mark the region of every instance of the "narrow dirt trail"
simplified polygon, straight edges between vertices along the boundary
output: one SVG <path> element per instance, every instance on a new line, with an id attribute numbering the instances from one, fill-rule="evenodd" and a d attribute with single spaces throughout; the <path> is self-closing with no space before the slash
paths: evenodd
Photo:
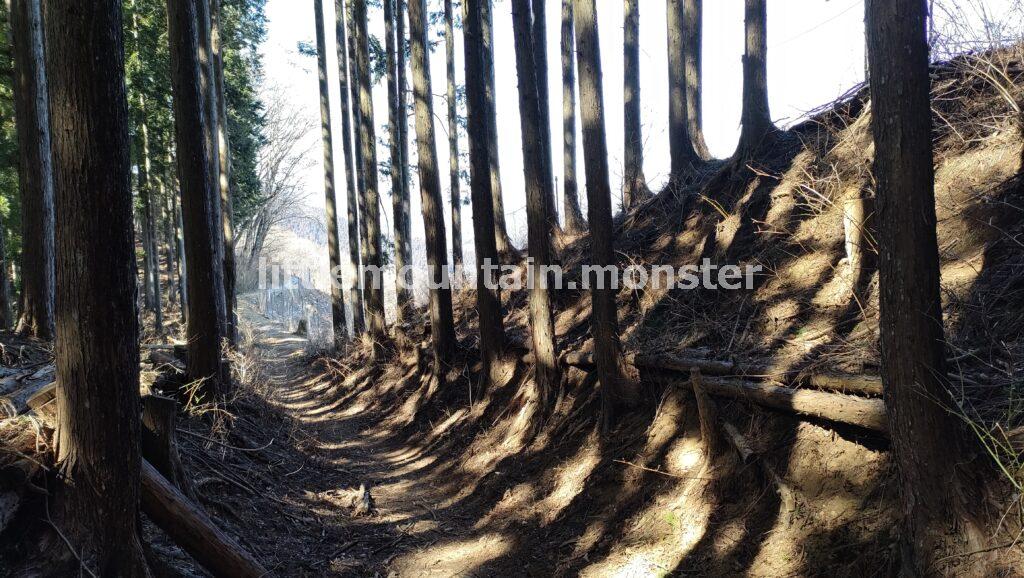
<path id="1" fill-rule="evenodd" d="M 342 403 L 342 391 L 319 378 L 317 369 L 310 364 L 307 339 L 289 333 L 283 325 L 259 315 L 251 306 L 244 309 L 242 319 L 253 336 L 254 354 L 261 360 L 270 403 L 284 412 L 297 430 L 296 442 L 284 450 L 301 452 L 301 471 L 277 477 L 274 493 L 296 507 L 287 517 L 316 522 L 285 538 L 311 558 L 303 566 L 312 572 L 351 576 L 481 576 L 477 568 L 508 550 L 502 537 L 474 527 L 481 515 L 452 504 L 438 487 L 444 485 L 432 468 L 436 464 L 415 448 L 405 445 L 355 402 Z"/>

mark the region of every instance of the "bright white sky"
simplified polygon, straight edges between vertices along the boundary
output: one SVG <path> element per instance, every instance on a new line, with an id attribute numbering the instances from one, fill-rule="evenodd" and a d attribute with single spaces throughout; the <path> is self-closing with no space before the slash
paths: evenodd
<path id="1" fill-rule="evenodd" d="M 831 101 L 864 79 L 864 0 L 774 0 L 769 3 L 768 42 L 769 90 L 772 115 L 781 126 L 791 124 L 806 112 Z M 743 52 L 743 2 L 739 0 L 713 0 L 704 3 L 704 119 L 706 136 L 713 155 L 729 157 L 738 138 L 741 107 L 741 56 Z M 499 142 L 506 210 L 513 241 L 525 242 L 525 201 L 510 0 L 495 0 L 495 32 Z M 264 49 L 267 83 L 287 87 L 288 96 L 319 119 L 316 59 L 297 54 L 297 42 L 315 40 L 313 2 L 309 0 L 268 0 L 269 36 Z M 665 0 L 645 0 L 641 3 L 641 92 L 645 153 L 645 173 L 654 191 L 665 182 L 669 164 L 667 120 Z M 597 0 L 613 190 L 618 195 L 623 143 L 622 0 Z M 555 176 L 561 182 L 560 0 L 547 0 L 552 130 Z M 431 60 L 439 166 L 448 167 L 444 51 L 441 44 Z M 327 0 L 325 18 L 328 23 L 328 57 L 334 125 L 340 135 L 336 53 L 333 36 L 334 2 Z M 387 120 L 385 82 L 375 86 L 375 124 L 380 128 Z M 322 207 L 322 165 L 318 163 L 305 180 L 314 200 Z M 418 190 L 413 182 L 414 249 L 423 252 Z M 370 9 L 370 32 L 383 38 L 383 15 L 381 9 Z M 472 227 L 467 206 L 463 228 L 468 259 L 472 253 Z M 463 75 L 461 32 L 456 31 L 456 67 L 460 85 Z M 390 229 L 390 180 L 381 179 L 381 188 Z M 338 172 L 339 206 L 344 204 L 344 172 Z M 336 139 L 336 167 L 343 167 L 341 143 Z M 441 10 L 441 0 L 428 0 L 429 10 Z M 378 160 L 389 159 L 387 148 L 378 146 Z M 447 170 L 442 170 L 442 183 L 447 206 Z M 581 143 L 579 177 L 583 183 Z M 463 185 L 463 194 L 468 196 L 468 185 Z M 465 151 L 464 135 L 459 147 Z"/>

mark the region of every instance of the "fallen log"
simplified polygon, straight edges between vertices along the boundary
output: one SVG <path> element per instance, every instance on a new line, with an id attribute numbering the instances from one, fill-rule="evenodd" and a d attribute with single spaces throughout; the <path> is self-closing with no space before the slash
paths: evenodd
<path id="1" fill-rule="evenodd" d="M 713 360 L 668 354 L 638 354 L 631 357 L 634 365 L 639 368 L 682 372 L 688 374 L 693 369 L 698 369 L 705 375 L 743 377 L 783 383 L 790 382 L 794 385 L 804 385 L 827 391 L 876 397 L 882 397 L 882 383 L 880 377 L 867 375 L 855 375 L 830 373 L 801 375 L 800 371 L 780 371 L 766 365 L 744 363 L 735 361 Z M 593 365 L 592 353 L 574 353 L 565 356 L 565 362 L 570 365 L 588 367 Z"/>
<path id="2" fill-rule="evenodd" d="M 189 479 L 181 462 L 177 446 L 176 423 L 178 407 L 175 399 L 154 395 L 147 395 L 142 397 L 142 423 L 141 450 L 143 455 L 161 474 L 187 497 L 194 500 L 195 496 Z"/>
<path id="3" fill-rule="evenodd" d="M 857 426 L 882 434 L 887 434 L 887 422 L 884 403 L 881 399 L 872 399 L 806 389 L 797 389 L 736 379 L 704 377 L 701 384 L 704 390 L 715 396 L 739 399 L 774 409 L 833 422 Z M 691 388 L 690 380 L 674 377 L 664 378 L 654 377 L 654 380 L 685 388 Z"/>
<path id="4" fill-rule="evenodd" d="M 205 512 L 191 502 L 147 461 L 142 461 L 142 489 L 141 504 L 143 512 L 159 527 L 200 564 L 215 576 L 247 578 L 263 577 L 270 574 L 256 560 L 214 524 Z"/>

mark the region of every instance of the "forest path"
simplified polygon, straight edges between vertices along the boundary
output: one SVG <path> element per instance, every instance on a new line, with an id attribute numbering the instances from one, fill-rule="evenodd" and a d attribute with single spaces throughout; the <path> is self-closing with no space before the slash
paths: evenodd
<path id="1" fill-rule="evenodd" d="M 274 492 L 295 509 L 284 515 L 293 520 L 306 520 L 299 533 L 293 531 L 285 538 L 297 559 L 284 564 L 291 570 L 280 569 L 282 575 L 409 576 L 474 576 L 480 566 L 508 549 L 502 538 L 474 526 L 481 514 L 445 505 L 446 496 L 436 488 L 444 484 L 432 471 L 432 460 L 422 458 L 419 449 L 405 445 L 392 432 L 383 428 L 376 417 L 345 396 L 351 392 L 326 381 L 310 360 L 307 340 L 287 331 L 285 326 L 258 313 L 251 302 L 241 308 L 243 327 L 251 333 L 252 355 L 261 361 L 268 401 L 292 421 L 292 443 L 285 449 L 303 454 L 294 458 L 302 470 L 277 476 Z M 372 500 L 372 512 L 366 513 L 366 500 Z"/>

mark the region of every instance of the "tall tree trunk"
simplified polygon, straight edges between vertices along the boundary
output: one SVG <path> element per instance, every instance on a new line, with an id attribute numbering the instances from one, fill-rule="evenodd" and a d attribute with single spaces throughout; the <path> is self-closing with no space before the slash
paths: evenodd
<path id="1" fill-rule="evenodd" d="M 684 5 L 687 0 L 666 0 L 667 16 L 669 105 L 670 180 L 670 185 L 677 187 L 684 185 L 693 174 L 695 166 L 700 162 L 701 158 L 694 146 L 693 136 L 689 133 L 686 64 L 687 41 L 685 23 L 686 19 Z"/>
<path id="2" fill-rule="evenodd" d="M 513 20 L 517 70 L 519 82 L 519 97 L 528 219 L 528 254 L 532 261 L 529 265 L 533 282 L 529 290 L 529 317 L 536 368 L 534 377 L 535 389 L 530 400 L 544 410 L 553 398 L 551 391 L 559 386 L 560 378 L 550 291 L 546 269 L 551 263 L 552 224 L 548 214 L 548 204 L 552 183 L 545 177 L 543 157 L 545 153 L 541 124 L 541 104 L 537 80 L 538 69 L 535 65 L 534 39 L 531 35 L 530 20 L 530 0 L 513 0 Z M 536 6 L 544 0 L 534 0 Z"/>
<path id="3" fill-rule="evenodd" d="M 508 260 L 516 259 L 518 254 L 508 235 L 504 209 L 500 171 L 496 106 L 494 59 L 493 30 L 493 0 L 487 0 L 482 7 L 483 14 L 482 29 L 484 67 L 483 71 L 486 84 L 488 135 L 491 140 L 488 146 L 492 197 L 494 218 L 494 233 L 499 253 Z"/>
<path id="4" fill-rule="evenodd" d="M 871 72 L 872 126 L 876 148 L 874 167 L 878 201 L 880 332 L 883 389 L 893 453 L 900 476 L 906 526 L 903 561 L 906 576 L 942 575 L 943 563 L 984 546 L 976 541 L 985 536 L 971 521 L 985 510 L 975 498 L 983 468 L 970 459 L 978 453 L 965 432 L 947 381 L 936 224 L 928 46 L 926 38 L 926 6 L 923 0 L 869 0 L 867 4 L 868 48 Z"/>
<path id="5" fill-rule="evenodd" d="M 10 268 L 9 265 L 10 260 L 8 255 L 7 246 L 7 228 L 0 218 L 0 331 L 7 331 L 11 326 L 12 311 L 11 308 L 11 287 L 9 275 Z"/>
<path id="6" fill-rule="evenodd" d="M 563 102 L 563 171 L 564 175 L 563 190 L 563 205 L 565 228 L 567 232 L 577 234 L 586 231 L 586 223 L 580 208 L 576 164 L 576 97 L 575 48 L 573 17 L 573 0 L 562 0 L 561 27 L 561 54 Z"/>
<path id="7" fill-rule="evenodd" d="M 683 38 L 683 65 L 685 84 L 687 126 L 694 150 L 700 160 L 710 160 L 711 156 L 706 143 L 703 130 L 702 97 L 702 44 L 703 22 L 703 0 L 683 0 L 682 30 Z"/>
<path id="8" fill-rule="evenodd" d="M 177 283 L 178 260 L 176 246 L 176 237 L 174 229 L 175 223 L 175 216 L 171 204 L 171 197 L 166 182 L 166 177 L 159 178 L 160 186 L 160 196 L 163 200 L 162 209 L 163 217 L 162 222 L 164 231 L 165 251 L 167 263 L 168 290 L 168 309 L 170 310 L 174 305 L 178 305 L 177 292 L 178 292 Z"/>
<path id="9" fill-rule="evenodd" d="M 362 172 L 365 183 L 364 198 L 364 218 L 367 240 L 365 247 L 367 258 L 364 262 L 364 286 L 369 337 L 373 341 L 375 354 L 379 354 L 387 336 L 384 305 L 379 193 L 371 74 L 368 44 L 366 0 L 354 0 L 354 18 L 356 29 L 356 50 L 359 85 L 359 128 L 362 151 Z"/>
<path id="10" fill-rule="evenodd" d="M 643 168 L 643 143 L 640 99 L 639 20 L 639 0 L 625 0 L 624 5 L 624 163 L 625 175 L 623 181 L 623 209 L 627 211 L 650 196 Z"/>
<path id="11" fill-rule="evenodd" d="M 610 186 L 606 136 L 598 23 L 594 0 L 575 0 L 574 21 L 576 32 L 585 170 L 592 255 L 591 264 L 597 267 L 607 267 L 615 264 Z M 625 374 L 619 339 L 616 300 L 616 292 L 612 287 L 612 276 L 599 271 L 594 277 L 603 276 L 603 283 L 598 279 L 591 279 L 592 311 L 591 327 L 594 341 L 594 356 L 601 388 L 603 429 L 607 431 L 615 417 L 616 409 L 636 402 L 637 393 L 634 380 Z"/>
<path id="12" fill-rule="evenodd" d="M 409 24 L 415 108 L 417 148 L 422 211 L 424 222 L 428 267 L 428 284 L 430 288 L 430 307 L 431 329 L 436 369 L 443 370 L 451 361 L 457 345 L 454 323 L 450 283 L 448 279 L 444 215 L 433 118 L 432 92 L 427 43 L 427 18 L 425 0 L 412 0 L 409 4 Z M 436 375 L 443 378 L 442 372 L 438 371 Z"/>
<path id="13" fill-rule="evenodd" d="M 14 99 L 19 152 L 19 172 L 22 218 L 22 288 L 20 314 L 17 329 L 19 333 L 52 340 L 54 333 L 54 190 L 52 179 L 51 142 L 49 102 L 44 50 L 43 24 L 40 0 L 10 0 L 11 47 L 14 66 Z"/>
<path id="14" fill-rule="evenodd" d="M 172 218 L 174 222 L 174 239 L 177 257 L 177 279 L 180 309 L 180 319 L 183 324 L 187 323 L 187 318 L 189 306 L 188 300 L 187 265 L 187 260 L 184 233 L 183 213 L 179 201 L 181 194 L 180 186 L 171 191 L 172 207 Z"/>
<path id="15" fill-rule="evenodd" d="M 45 3 L 53 122 L 56 127 L 52 148 L 57 211 L 61 216 L 56 225 L 57 340 L 55 346 L 57 389 L 57 462 L 66 483 L 62 485 L 58 512 L 73 544 L 100 576 L 149 576 L 139 537 L 140 454 L 139 331 L 137 316 L 127 96 L 124 79 L 124 40 L 121 2 L 117 0 L 80 0 Z"/>
<path id="16" fill-rule="evenodd" d="M 767 81 L 767 13 L 766 0 L 745 0 L 745 53 L 743 59 L 743 100 L 741 120 L 742 128 L 737 154 L 738 158 L 748 157 L 761 147 L 774 130 L 770 114 Z"/>
<path id="17" fill-rule="evenodd" d="M 157 251 L 156 228 L 153 194 L 152 158 L 151 153 L 147 102 L 145 94 L 140 89 L 138 97 L 139 101 L 138 154 L 138 172 L 139 194 L 142 204 L 142 227 L 143 231 L 142 240 L 144 255 L 145 304 L 154 313 L 154 330 L 159 335 L 163 333 L 163 317 L 159 271 L 159 256 Z M 132 12 L 132 33 L 137 46 L 139 31 L 137 10 Z"/>
<path id="18" fill-rule="evenodd" d="M 402 327 L 408 320 L 408 313 L 412 302 L 411 271 L 407 270 L 411 263 L 411 259 L 407 259 L 406 247 L 410 246 L 407 222 L 410 217 L 406 208 L 406 198 L 408 194 L 404 189 L 403 174 L 401 168 L 405 162 L 402 153 L 401 139 L 405 120 L 404 93 L 400 91 L 398 84 L 397 53 L 395 31 L 396 20 L 403 20 L 403 14 L 395 10 L 396 0 L 384 0 L 385 25 L 389 114 L 393 220 L 394 232 L 396 281 L 396 330 L 403 331 Z M 397 45 L 404 50 L 403 33 L 398 39 Z"/>
<path id="19" fill-rule="evenodd" d="M 481 391 L 493 381 L 492 374 L 497 368 L 503 353 L 505 337 L 500 294 L 496 278 L 488 279 L 488 267 L 497 267 L 500 263 L 495 234 L 495 211 L 491 189 L 492 185 L 491 172 L 489 105 L 487 99 L 485 42 L 483 32 L 486 6 L 491 0 L 463 0 L 463 23 L 469 154 L 470 166 L 470 182 L 476 264 L 477 304 L 480 338 L 480 354 L 483 367 L 480 374 Z"/>
<path id="20" fill-rule="evenodd" d="M 547 206 L 547 214 L 550 221 L 552 234 L 556 236 L 561 236 L 561 228 L 558 222 L 557 202 L 555 192 L 551 137 L 551 124 L 550 101 L 548 71 L 546 0 L 531 0 L 529 7 L 532 15 L 530 32 L 532 36 L 536 84 L 539 100 L 540 138 L 543 149 L 542 162 L 542 176 L 551 183 L 547 188 L 544 201 Z"/>
<path id="21" fill-rule="evenodd" d="M 461 279 L 463 270 L 462 205 L 460 186 L 460 177 L 458 139 L 458 124 L 456 93 L 454 17 L 452 0 L 444 0 L 446 52 L 447 102 L 449 158 L 449 174 L 452 223 L 452 255 L 456 279 Z"/>
<path id="22" fill-rule="evenodd" d="M 143 219 L 143 240 L 145 256 L 144 265 L 146 269 L 145 275 L 150 293 L 147 297 L 148 305 L 154 313 L 154 328 L 157 334 L 163 334 L 163 317 L 159 271 L 159 256 L 157 250 L 155 210 L 153 197 L 152 168 L 146 101 L 145 96 L 140 94 L 139 159 L 138 171 L 139 193 L 142 201 Z"/>
<path id="23" fill-rule="evenodd" d="M 355 83 L 351 81 L 354 62 L 350 65 L 348 55 L 349 44 L 346 20 L 348 14 L 344 0 L 336 0 L 336 36 L 342 119 L 343 151 L 346 168 L 347 208 L 347 227 L 349 247 L 349 256 L 348 269 L 345 274 L 352 317 L 352 329 L 354 334 L 358 335 L 365 332 L 365 324 L 363 314 L 363 297 L 360 288 L 360 251 L 359 220 L 357 178 L 357 166 L 354 161 L 352 139 L 352 124 L 350 112 L 350 95 L 354 94 Z"/>
<path id="24" fill-rule="evenodd" d="M 360 78 L 364 72 L 359 69 L 357 55 L 358 38 L 355 17 L 355 0 L 350 0 L 348 7 L 348 37 L 349 75 L 353 128 L 354 156 L 356 171 L 358 223 L 360 259 L 359 280 L 360 289 L 363 295 L 363 330 L 361 334 L 366 336 L 368 327 L 367 319 L 369 315 L 369 287 L 365 286 L 365 269 L 369 264 L 369 238 L 367 232 L 366 193 L 366 176 L 364 168 L 364 155 L 365 151 L 361 128 L 362 124 L 361 116 Z"/>
<path id="25" fill-rule="evenodd" d="M 213 33 L 211 13 L 211 0 L 204 0 L 197 3 L 198 14 L 197 21 L 200 46 L 199 58 L 201 71 L 200 80 L 205 100 L 203 109 L 210 132 L 211 140 L 207 151 L 208 157 L 207 161 L 210 186 L 214 199 L 215 245 L 218 258 L 221 262 L 220 286 L 217 291 L 217 298 L 221 301 L 224 318 L 221 322 L 221 339 L 229 338 L 231 312 L 228 308 L 225 277 L 223 266 L 225 257 L 223 223 L 223 204 L 220 194 L 220 164 L 218 96 L 216 85 L 216 62 L 213 51 Z M 224 373 L 225 380 L 230 374 Z"/>
<path id="26" fill-rule="evenodd" d="M 208 399 L 220 399 L 224 392 L 226 374 L 222 369 L 222 341 L 226 307 L 223 290 L 223 261 L 220 254 L 220 201 L 215 179 L 211 179 L 211 164 L 217 160 L 212 152 L 216 137 L 208 112 L 210 89 L 209 63 L 200 56 L 199 22 L 202 18 L 201 5 L 207 0 L 168 0 L 168 22 L 178 170 L 180 183 L 187 280 L 188 307 L 186 336 L 189 380 L 201 384 L 200 390 Z"/>
<path id="27" fill-rule="evenodd" d="M 217 120 L 218 166 L 219 171 L 218 188 L 221 204 L 221 234 L 223 238 L 223 257 L 228 339 L 233 346 L 238 344 L 238 329 L 234 227 L 233 222 L 233 203 L 231 191 L 232 169 L 224 72 L 224 59 L 220 24 L 221 0 L 211 0 L 211 49 L 213 64 Z"/>
<path id="28" fill-rule="evenodd" d="M 326 32 L 323 11 L 323 0 L 314 0 L 314 5 L 318 62 L 320 107 L 323 148 L 325 202 L 328 251 L 332 278 L 331 284 L 332 323 L 335 345 L 339 347 L 347 333 L 343 293 L 339 284 L 333 281 L 333 273 L 341 270 L 340 239 L 336 202 L 334 159 L 326 48 Z"/>
<path id="29" fill-rule="evenodd" d="M 396 251 L 401 253 L 402 262 L 409 266 L 413 266 L 412 249 L 412 227 L 410 178 L 408 112 L 407 54 L 405 49 L 406 41 L 406 23 L 407 7 L 406 0 L 397 0 L 396 24 L 397 50 L 397 81 L 399 100 L 399 140 L 400 154 L 402 162 L 400 166 L 401 190 L 400 199 L 394 205 L 395 210 L 401 213 L 403 226 L 401 239 L 396 235 Z M 413 277 L 411 269 L 406 275 L 405 282 L 411 293 L 413 283 Z"/>

